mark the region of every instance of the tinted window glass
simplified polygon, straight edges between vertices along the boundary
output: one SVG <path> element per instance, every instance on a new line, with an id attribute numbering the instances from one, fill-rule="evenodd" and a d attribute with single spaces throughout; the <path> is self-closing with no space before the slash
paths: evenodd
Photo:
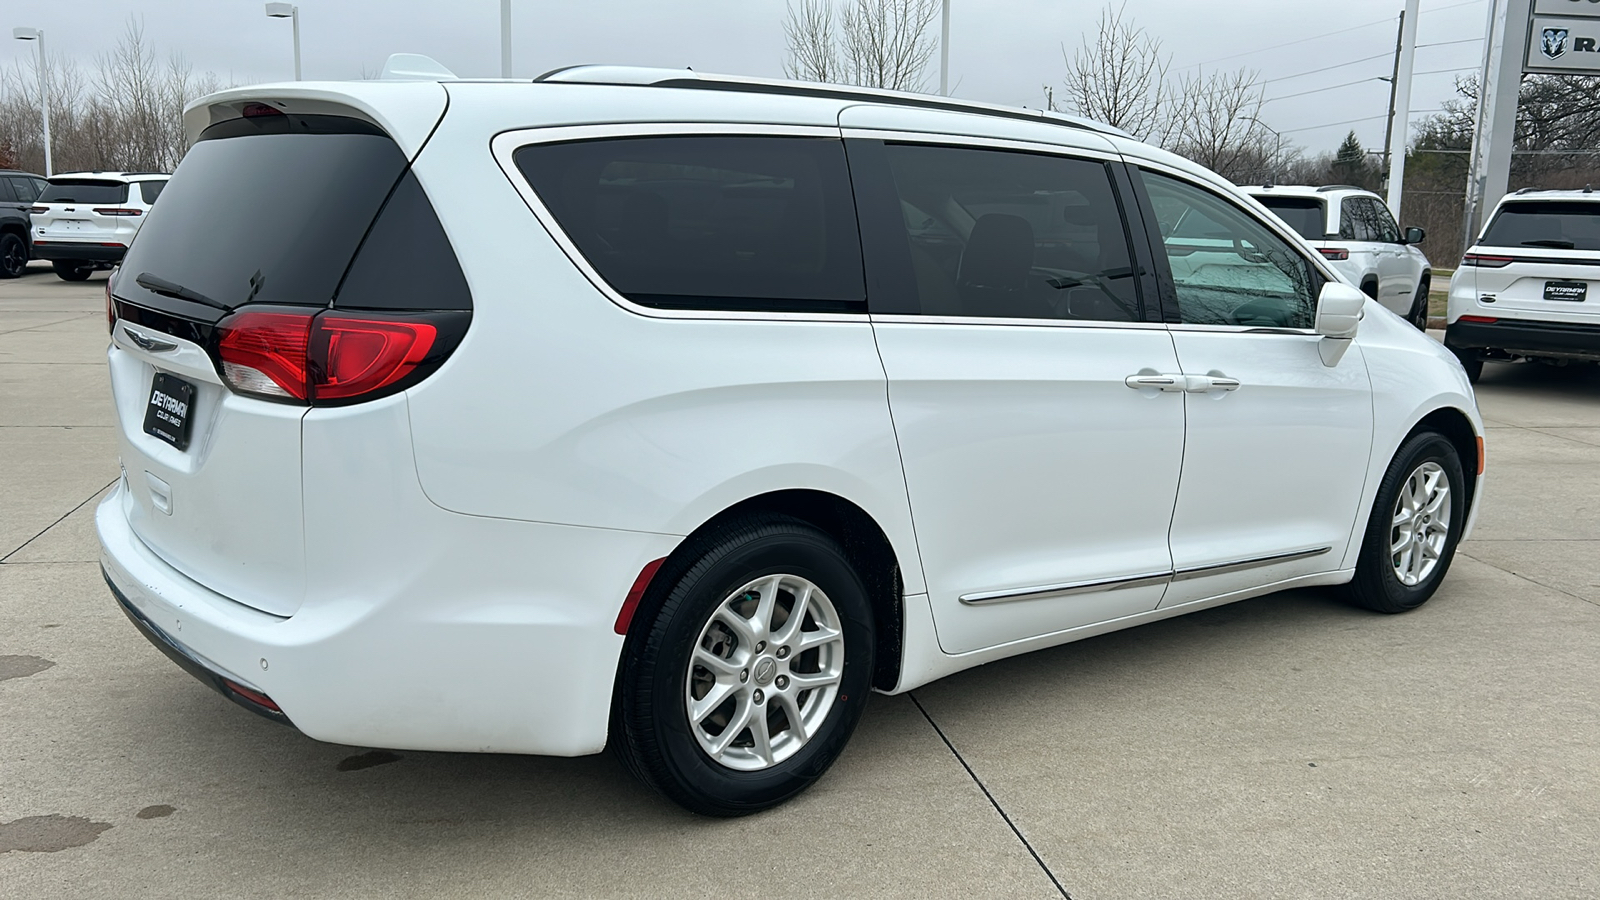
<path id="1" fill-rule="evenodd" d="M 143 181 L 138 183 L 143 202 L 147 204 L 154 204 L 156 200 L 166 185 L 166 181 Z"/>
<path id="2" fill-rule="evenodd" d="M 611 286 L 633 302 L 655 307 L 811 311 L 859 311 L 865 309 L 865 291 L 856 222 L 842 143 L 836 139 L 753 137 L 661 137 L 614 139 L 527 146 L 516 152 L 515 163 L 581 253 Z"/>
<path id="3" fill-rule="evenodd" d="M 1519 201 L 1505 204 L 1494 217 L 1480 243 L 1503 247 L 1543 247 L 1557 249 L 1600 250 L 1600 203 L 1581 202 Z"/>
<path id="4" fill-rule="evenodd" d="M 16 183 L 14 179 L 0 177 L 0 202 L 27 202 L 26 200 L 18 196 L 12 185 Z"/>
<path id="5" fill-rule="evenodd" d="M 83 179 L 51 179 L 38 201 L 45 203 L 73 203 L 115 205 L 125 203 L 128 196 L 128 184 L 123 182 Z"/>
<path id="6" fill-rule="evenodd" d="M 1361 198 L 1348 198 L 1342 201 L 1339 234 L 1340 239 L 1355 241 L 1378 241 L 1375 228 L 1370 217 L 1370 212 Z"/>
<path id="7" fill-rule="evenodd" d="M 1307 328 L 1313 324 L 1316 296 L 1321 283 L 1305 258 L 1237 205 L 1194 185 L 1149 172 L 1142 174 L 1158 221 L 1177 296 L 1182 323 Z"/>
<path id="8" fill-rule="evenodd" d="M 22 177 L 13 177 L 9 179 L 19 202 L 30 203 L 36 201 L 42 185 L 34 179 Z"/>
<path id="9" fill-rule="evenodd" d="M 1367 204 L 1378 234 L 1378 240 L 1391 243 L 1398 243 L 1401 238 L 1399 229 L 1392 215 L 1384 203 L 1372 198 L 1367 198 Z"/>
<path id="10" fill-rule="evenodd" d="M 472 308 L 470 293 L 464 274 L 433 207 L 415 175 L 408 171 L 383 207 L 351 265 L 334 304 L 341 308 L 388 309 L 468 310 Z"/>
<path id="11" fill-rule="evenodd" d="M 918 305 L 921 314 L 1124 321 L 1141 319 L 1122 215 L 1104 163 L 1046 155 L 956 147 L 890 144 L 885 148 L 910 251 Z"/>
<path id="12" fill-rule="evenodd" d="M 1325 207 L 1323 201 L 1312 198 L 1282 197 L 1258 197 L 1259 201 L 1303 237 L 1313 240 L 1322 240 L 1326 237 L 1325 220 Z"/>
<path id="13" fill-rule="evenodd" d="M 408 164 L 395 142 L 364 121 L 326 116 L 271 116 L 232 120 L 209 128 L 181 162 L 126 256 L 116 293 L 141 304 L 214 321 L 222 312 L 201 305 L 154 294 L 137 285 L 136 276 L 147 273 L 232 307 L 248 302 L 328 306 L 370 223 Z"/>

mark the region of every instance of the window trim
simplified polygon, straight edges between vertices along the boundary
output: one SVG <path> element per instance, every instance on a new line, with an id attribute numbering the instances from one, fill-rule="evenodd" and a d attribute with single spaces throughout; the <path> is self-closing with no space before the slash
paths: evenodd
<path id="1" fill-rule="evenodd" d="M 1169 261 L 1144 181 L 1143 172 L 1147 171 L 1173 179 L 1210 194 L 1222 202 L 1231 204 L 1237 211 L 1278 237 L 1307 264 L 1311 272 L 1322 277 L 1325 282 L 1337 282 L 1341 280 L 1326 263 L 1305 252 L 1309 246 L 1305 239 L 1288 227 L 1262 218 L 1246 204 L 1178 169 L 1139 158 L 1131 158 L 1128 162 L 1132 179 L 1147 223 L 1145 239 L 1151 242 L 1150 251 L 1156 260 L 1158 276 L 1162 281 L 1162 298 L 1167 327 L 1171 330 L 1291 336 L 1317 335 L 1314 326 L 1305 328 L 1265 328 L 1261 326 L 1184 323 L 1177 303 L 1176 288 Z"/>
<path id="2" fill-rule="evenodd" d="M 1144 318 L 1130 321 L 1086 320 L 1028 317 L 956 316 L 881 311 L 881 302 L 873 303 L 874 286 L 884 275 L 883 248 L 877 246 L 877 238 L 868 235 L 870 210 L 864 208 L 862 189 L 854 187 L 867 278 L 869 314 L 874 322 L 905 324 L 942 324 L 1112 328 L 1162 327 L 1162 307 L 1154 292 L 1157 285 L 1148 248 L 1138 232 L 1143 220 L 1134 221 L 1137 199 L 1127 195 L 1132 186 L 1125 182 L 1124 159 L 1116 153 L 1012 139 L 941 134 L 899 130 L 847 128 L 843 130 L 852 175 L 871 174 L 882 179 L 887 173 L 865 173 L 867 168 L 888 165 L 882 151 L 889 143 L 1028 153 L 1102 164 L 1105 168 L 1132 265 L 1135 270 L 1135 297 Z M 900 272 L 902 281 L 910 272 Z"/>
<path id="3" fill-rule="evenodd" d="M 612 138 L 697 137 L 788 137 L 829 138 L 839 141 L 843 150 L 843 135 L 839 127 L 748 123 L 707 123 L 635 122 L 591 125 L 523 128 L 499 132 L 490 141 L 491 154 L 503 173 L 546 232 L 585 278 L 613 304 L 635 315 L 654 319 L 844 322 L 866 323 L 868 312 L 803 312 L 711 309 L 673 309 L 645 306 L 626 299 L 591 265 L 563 229 L 515 164 L 515 152 L 532 145 Z"/>

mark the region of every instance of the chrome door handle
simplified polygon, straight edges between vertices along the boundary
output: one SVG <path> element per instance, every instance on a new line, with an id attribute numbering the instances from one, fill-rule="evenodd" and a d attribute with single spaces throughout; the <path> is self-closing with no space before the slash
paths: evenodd
<path id="1" fill-rule="evenodd" d="M 1127 387 L 1138 390 L 1151 389 L 1170 392 L 1181 392 L 1187 390 L 1185 376 L 1178 374 L 1139 374 L 1126 377 L 1125 382 Z"/>
<path id="2" fill-rule="evenodd" d="M 1231 392 L 1239 389 L 1242 384 L 1239 380 L 1225 376 L 1215 375 L 1185 375 L 1186 391 L 1194 393 L 1208 393 L 1214 391 L 1220 391 Z"/>

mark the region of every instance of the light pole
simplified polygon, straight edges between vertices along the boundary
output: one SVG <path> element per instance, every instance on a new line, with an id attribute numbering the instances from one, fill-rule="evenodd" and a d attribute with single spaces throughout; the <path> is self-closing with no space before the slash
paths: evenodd
<path id="1" fill-rule="evenodd" d="M 940 87 L 939 92 L 941 96 L 948 96 L 948 69 L 950 18 L 950 0 L 942 0 L 940 58 Z"/>
<path id="2" fill-rule="evenodd" d="M 294 63 L 295 81 L 302 80 L 301 67 L 301 55 L 300 34 L 298 20 L 298 7 L 290 3 L 284 2 L 269 2 L 265 4 L 266 16 L 274 18 L 288 18 L 292 19 L 293 35 Z"/>
<path id="3" fill-rule="evenodd" d="M 1282 133 L 1272 128 L 1254 116 L 1241 115 L 1236 118 L 1242 121 L 1250 121 L 1274 134 L 1276 139 L 1276 147 L 1272 162 L 1274 171 L 1282 159 L 1282 152 L 1283 138 Z M 1272 180 L 1276 182 L 1276 170 L 1272 175 Z"/>
<path id="4" fill-rule="evenodd" d="M 511 26 L 511 0 L 501 0 L 501 77 L 507 79 L 512 78 L 512 49 Z"/>
<path id="5" fill-rule="evenodd" d="M 44 167 L 46 177 L 53 175 L 52 162 L 47 69 L 44 42 L 45 34 L 43 29 L 24 27 L 16 27 L 13 31 L 14 39 L 29 41 L 36 40 L 38 44 L 40 95 L 43 124 Z"/>

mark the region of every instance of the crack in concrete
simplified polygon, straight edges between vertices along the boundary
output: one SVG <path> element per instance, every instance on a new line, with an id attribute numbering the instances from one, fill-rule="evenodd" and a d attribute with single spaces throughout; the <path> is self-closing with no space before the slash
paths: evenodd
<path id="1" fill-rule="evenodd" d="M 48 526 L 20 545 L 0 557 L 0 564 L 5 564 L 11 557 L 25 548 L 89 503 L 98 495 L 116 483 L 118 479 L 114 479 L 96 490 L 88 497 Z"/>

